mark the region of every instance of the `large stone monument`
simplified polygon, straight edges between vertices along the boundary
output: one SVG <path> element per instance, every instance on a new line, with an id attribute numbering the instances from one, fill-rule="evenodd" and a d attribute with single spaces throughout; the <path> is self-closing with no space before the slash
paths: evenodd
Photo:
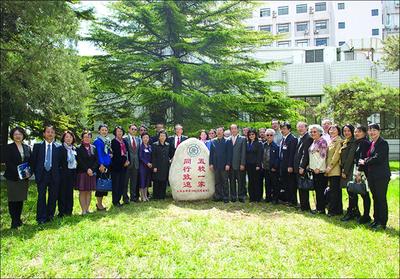
<path id="1" fill-rule="evenodd" d="M 208 199 L 212 197 L 215 191 L 215 186 L 214 173 L 209 168 L 209 151 L 203 142 L 195 138 L 190 138 L 180 143 L 176 151 L 169 172 L 169 180 L 174 200 L 181 201 L 197 200 Z"/>

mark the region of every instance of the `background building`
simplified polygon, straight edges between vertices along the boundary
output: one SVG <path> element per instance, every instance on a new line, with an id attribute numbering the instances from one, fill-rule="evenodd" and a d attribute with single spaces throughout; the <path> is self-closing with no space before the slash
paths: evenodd
<path id="1" fill-rule="evenodd" d="M 400 0 L 388 0 L 386 1 L 382 1 L 382 5 L 383 23 L 384 27 L 383 32 L 384 39 L 385 38 L 389 35 L 395 34 L 399 34 L 400 22 Z"/>

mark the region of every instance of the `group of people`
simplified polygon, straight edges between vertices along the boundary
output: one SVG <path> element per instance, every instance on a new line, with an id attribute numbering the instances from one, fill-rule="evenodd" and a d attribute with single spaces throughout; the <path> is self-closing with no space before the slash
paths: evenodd
<path id="1" fill-rule="evenodd" d="M 356 175 L 366 177 L 367 191 L 361 195 L 364 204 L 362 216 L 358 207 L 358 194 L 348 191 L 349 203 L 346 213 L 340 220 L 347 221 L 354 219 L 363 224 L 369 223 L 373 229 L 385 229 L 388 218 L 388 210 L 386 196 L 390 175 L 388 156 L 389 151 L 388 144 L 380 135 L 379 124 L 371 124 L 367 127 L 348 124 L 340 127 L 325 118 L 321 126 L 298 122 L 296 126 L 298 136 L 293 135 L 290 123 L 272 120 L 270 128 L 255 129 L 244 127 L 240 135 L 238 125 L 232 124 L 228 131 L 221 127 L 207 131 L 201 130 L 198 137 L 210 151 L 209 166 L 215 177 L 214 201 L 233 202 L 245 202 L 248 196 L 250 202 L 271 202 L 275 204 L 282 203 L 314 214 L 343 215 L 342 190 Z M 10 131 L 11 142 L 6 149 L 6 170 L 4 174 L 7 182 L 8 202 L 12 229 L 22 225 L 21 217 L 23 201 L 27 199 L 28 179 L 19 177 L 18 166 L 27 163 L 35 178 L 38 193 L 36 221 L 40 224 L 51 221 L 55 215 L 57 205 L 59 217 L 72 214 L 74 189 L 79 190 L 79 200 L 83 215 L 90 213 L 89 208 L 93 191 L 95 191 L 97 211 L 106 211 L 103 201 L 108 192 L 98 190 L 97 183 L 101 177 L 112 181 L 112 204 L 116 207 L 139 201 L 149 201 L 149 187 L 153 187 L 151 199 L 165 199 L 170 165 L 178 145 L 189 137 L 183 135 L 183 126 L 175 125 L 173 136 L 168 136 L 163 124 L 156 124 L 156 135 L 151 137 L 144 126 L 129 125 L 127 133 L 120 125 L 113 129 L 113 140 L 109 136 L 108 125 L 102 124 L 98 128 L 98 136 L 92 141 L 92 133 L 86 129 L 80 136 L 81 144 L 77 146 L 75 133 L 66 130 L 62 135 L 60 144 L 55 141 L 56 130 L 49 124 L 43 128 L 44 142 L 34 144 L 32 151 L 29 146 L 23 143 L 26 135 L 24 129 L 17 127 Z M 306 175 L 313 183 L 312 189 L 299 188 L 299 183 Z M 311 209 L 309 194 L 315 190 L 316 209 Z M 372 192 L 374 211 L 373 222 L 370 216 L 371 201 L 369 192 Z"/>

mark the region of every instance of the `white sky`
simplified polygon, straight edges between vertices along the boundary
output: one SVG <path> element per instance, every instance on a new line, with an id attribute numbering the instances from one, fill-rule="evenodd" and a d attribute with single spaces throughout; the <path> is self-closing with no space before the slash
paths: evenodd
<path id="1" fill-rule="evenodd" d="M 109 12 L 107 6 L 111 1 L 82 1 L 81 4 L 82 7 L 87 8 L 94 7 L 94 12 L 96 17 L 100 17 L 107 16 Z M 101 50 L 97 49 L 94 45 L 89 42 L 83 41 L 79 41 L 77 47 L 79 55 L 85 56 L 92 55 L 98 55 L 103 53 Z M 88 21 L 82 21 L 81 23 L 80 30 L 80 34 L 84 35 L 87 34 L 89 28 L 90 22 Z"/>

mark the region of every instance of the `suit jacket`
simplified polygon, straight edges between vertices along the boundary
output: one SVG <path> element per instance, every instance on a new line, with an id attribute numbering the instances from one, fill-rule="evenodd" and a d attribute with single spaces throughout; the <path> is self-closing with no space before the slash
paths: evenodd
<path id="1" fill-rule="evenodd" d="M 153 180 L 158 181 L 164 181 L 168 180 L 168 178 L 170 162 L 169 162 L 172 157 L 171 150 L 169 144 L 170 143 L 165 142 L 164 145 L 160 144 L 157 140 L 156 142 L 152 144 L 152 166 L 153 168 L 157 168 L 157 172 L 155 173 L 153 172 L 152 176 Z"/>
<path id="2" fill-rule="evenodd" d="M 209 164 L 213 166 L 215 170 L 225 170 L 225 166 L 227 165 L 231 166 L 232 162 L 232 144 L 229 144 L 227 140 L 223 138 L 220 141 L 217 137 L 211 141 L 210 154 L 210 160 Z"/>
<path id="3" fill-rule="evenodd" d="M 125 143 L 127 147 L 129 154 L 130 167 L 132 167 L 132 165 L 135 169 L 139 169 L 139 148 L 141 143 L 141 139 L 140 138 L 135 136 L 135 139 L 136 147 L 134 150 L 133 148 L 130 135 L 124 138 Z"/>
<path id="4" fill-rule="evenodd" d="M 269 162 L 269 169 L 270 171 L 273 167 L 276 170 L 278 170 L 280 161 L 279 160 L 279 146 L 273 141 L 272 141 L 269 148 L 270 155 Z M 262 159 L 264 156 L 265 149 L 265 145 L 268 145 L 268 143 L 266 142 L 261 146 L 263 146 L 262 151 Z"/>
<path id="5" fill-rule="evenodd" d="M 249 142 L 246 142 L 246 164 L 255 164 L 256 166 L 261 168 L 262 162 L 263 149 L 263 145 L 257 140 L 255 140 L 250 146 Z"/>
<path id="6" fill-rule="evenodd" d="M 86 173 L 89 168 L 94 172 L 97 172 L 99 166 L 97 156 L 97 150 L 95 146 L 91 144 L 91 154 L 89 155 L 84 145 L 80 145 L 77 149 L 77 172 L 80 173 Z"/>
<path id="7" fill-rule="evenodd" d="M 22 144 L 24 155 L 24 160 L 22 160 L 20 153 L 16 144 L 15 143 L 11 143 L 6 146 L 5 151 L 5 163 L 6 169 L 4 175 L 3 175 L 6 179 L 14 181 L 18 181 L 19 180 L 19 176 L 17 170 L 17 166 L 23 163 L 28 162 L 30 161 L 31 153 L 30 147 L 26 144 Z"/>
<path id="8" fill-rule="evenodd" d="M 172 156 L 174 156 L 176 150 L 175 145 L 176 141 L 175 143 L 175 135 L 171 136 L 170 136 L 167 141 L 169 143 L 171 151 Z M 187 139 L 188 139 L 188 137 L 183 135 L 181 135 L 181 139 L 180 143 L 181 143 Z"/>
<path id="9" fill-rule="evenodd" d="M 294 158 L 296 150 L 297 143 L 297 139 L 290 133 L 289 133 L 284 141 L 283 142 L 283 137 L 280 145 L 280 149 L 279 153 L 280 157 L 280 169 L 285 172 L 286 172 L 289 167 L 294 167 Z"/>
<path id="10" fill-rule="evenodd" d="M 326 160 L 326 164 L 327 168 L 330 167 L 331 169 L 330 171 L 325 173 L 325 176 L 331 177 L 334 176 L 340 176 L 341 174 L 340 159 L 340 152 L 342 145 L 343 140 L 338 135 L 335 139 L 331 140 L 331 141 L 328 146 L 328 151 Z"/>
<path id="11" fill-rule="evenodd" d="M 364 171 L 367 177 L 368 175 L 368 170 L 365 165 L 359 165 L 359 160 L 367 158 L 367 153 L 369 149 L 370 145 L 370 142 L 367 137 L 360 139 L 355 141 L 357 147 L 356 148 L 354 158 L 354 163 L 359 171 Z"/>
<path id="12" fill-rule="evenodd" d="M 295 173 L 298 173 L 299 169 L 299 168 L 306 169 L 309 163 L 309 148 L 312 144 L 313 140 L 309 134 L 305 133 L 303 137 L 301 137 L 296 146 L 296 150 L 295 151 L 293 167 Z"/>
<path id="13" fill-rule="evenodd" d="M 238 170 L 240 169 L 240 165 L 245 165 L 246 161 L 246 139 L 242 136 L 238 135 L 236 139 L 236 140 L 234 145 L 231 137 L 228 141 L 228 143 L 232 149 L 232 169 L 234 170 Z"/>
<path id="14" fill-rule="evenodd" d="M 370 156 L 365 159 L 365 163 L 368 169 L 368 177 L 387 179 L 390 179 L 391 174 L 389 166 L 389 147 L 388 142 L 381 137 L 379 137 L 370 153 Z"/>
<path id="15" fill-rule="evenodd" d="M 342 147 L 340 151 L 340 166 L 342 171 L 346 176 L 348 179 L 353 174 L 354 164 L 354 157 L 356 152 L 357 146 L 357 145 L 353 136 L 347 143 L 342 145 Z"/>
<path id="16" fill-rule="evenodd" d="M 125 168 L 124 165 L 127 160 L 128 160 L 129 154 L 128 150 L 126 148 L 127 152 L 126 155 L 122 156 L 121 153 L 121 148 L 120 144 L 117 139 L 114 138 L 111 142 L 111 147 L 113 155 L 112 159 L 111 160 L 111 170 L 114 171 L 120 171 L 124 169 Z M 125 145 L 126 146 L 125 142 L 123 140 L 123 142 Z"/>
<path id="17" fill-rule="evenodd" d="M 44 166 L 45 158 L 45 154 L 46 144 L 44 140 L 42 143 L 38 143 L 34 145 L 31 158 L 30 160 L 32 169 L 35 176 L 35 180 L 37 184 L 41 184 L 45 170 Z M 51 174 L 53 179 L 56 184 L 59 184 L 60 180 L 61 149 L 61 145 L 56 142 L 52 142 L 52 161 Z"/>

